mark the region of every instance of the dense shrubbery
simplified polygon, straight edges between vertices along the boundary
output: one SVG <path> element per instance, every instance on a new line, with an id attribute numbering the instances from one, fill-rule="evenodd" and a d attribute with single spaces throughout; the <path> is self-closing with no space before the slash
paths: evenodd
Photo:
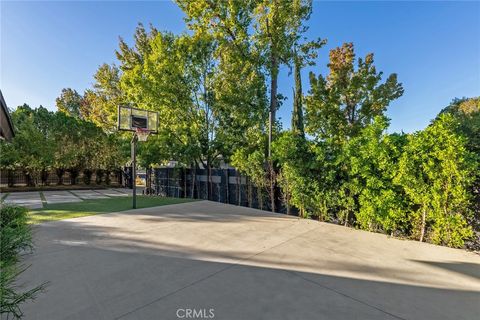
<path id="1" fill-rule="evenodd" d="M 330 143 L 326 141 L 306 140 L 287 132 L 277 139 L 275 149 L 281 178 L 279 182 L 284 192 L 290 194 L 290 204 L 298 208 L 302 215 L 329 221 L 336 221 L 363 229 L 391 234 L 453 247 L 463 247 L 466 240 L 475 242 L 474 232 L 478 222 L 478 194 L 471 192 L 478 181 L 479 157 L 468 148 L 469 138 L 458 133 L 459 122 L 454 116 L 447 114 L 440 117 L 424 130 L 411 134 L 386 134 L 388 122 L 385 118 L 379 117 L 359 131 L 358 135 L 345 141 L 341 146 L 336 146 L 338 154 L 333 158 Z"/>
<path id="2" fill-rule="evenodd" d="M 16 132 L 12 143 L 0 142 L 2 156 L 0 160 L 0 167 L 9 170 L 22 170 L 28 178 L 26 182 L 30 185 L 35 185 L 33 177 L 39 172 L 42 182 L 47 181 L 49 172 L 55 168 L 60 184 L 65 173 L 69 172 L 73 181 L 84 170 L 85 182 L 89 182 L 93 170 L 100 169 L 110 172 L 119 168 L 124 162 L 125 158 L 121 150 L 121 140 L 113 134 L 108 134 L 91 122 L 69 115 L 64 112 L 51 112 L 42 107 L 32 109 L 27 104 L 17 108 L 12 114 L 12 118 Z"/>
<path id="3" fill-rule="evenodd" d="M 27 267 L 20 265 L 20 258 L 22 254 L 31 251 L 33 247 L 30 227 L 27 223 L 27 217 L 28 209 L 21 207 L 1 204 L 0 215 L 0 312 L 2 316 L 18 318 L 22 316 L 20 305 L 28 300 L 34 299 L 37 294 L 45 288 L 46 284 L 43 284 L 27 291 L 19 292 L 20 287 L 16 283 L 17 278 Z"/>

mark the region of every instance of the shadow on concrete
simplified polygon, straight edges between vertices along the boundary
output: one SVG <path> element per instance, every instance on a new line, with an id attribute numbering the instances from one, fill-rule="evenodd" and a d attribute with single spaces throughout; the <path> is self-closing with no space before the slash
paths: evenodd
<path id="1" fill-rule="evenodd" d="M 412 261 L 427 265 L 432 266 L 454 272 L 471 277 L 476 279 L 480 279 L 480 264 L 471 263 L 465 262 L 444 262 L 430 261 L 416 260 L 412 260 Z M 479 303 L 480 305 L 480 300 Z"/>
<path id="2" fill-rule="evenodd" d="M 247 250 L 228 250 L 228 242 L 223 250 L 203 248 L 203 243 L 186 245 L 156 241 L 154 232 L 149 239 L 141 239 L 137 236 L 146 231 L 133 230 L 123 227 L 97 226 L 72 220 L 50 223 L 36 227 L 37 253 L 26 260 L 33 265 L 22 278 L 29 283 L 51 281 L 47 293 L 41 295 L 38 300 L 25 306 L 26 319 L 178 319 L 176 312 L 179 308 L 213 309 L 217 319 L 389 319 L 476 319 L 480 313 L 480 295 L 479 291 L 459 290 L 422 285 L 398 283 L 397 280 L 414 282 L 414 274 L 400 266 L 393 268 L 374 267 L 347 260 L 328 264 L 315 260 L 306 263 L 284 260 L 280 254 L 264 255 Z M 162 223 L 162 217 L 181 221 L 200 222 L 207 218 L 201 209 L 183 221 L 173 212 L 159 213 L 152 221 Z M 240 222 L 252 216 L 232 215 L 228 219 L 219 215 L 215 221 Z M 328 274 L 340 270 L 355 272 L 355 278 Z M 369 274 L 389 276 L 392 281 L 379 281 L 368 279 Z M 425 264 L 448 269 L 453 267 L 440 263 L 417 261 Z M 303 267 L 318 268 L 318 272 L 302 272 Z M 114 219 L 128 213 L 103 216 Z M 260 213 L 260 217 L 271 219 L 273 215 Z M 463 274 L 472 272 L 470 267 Z"/>

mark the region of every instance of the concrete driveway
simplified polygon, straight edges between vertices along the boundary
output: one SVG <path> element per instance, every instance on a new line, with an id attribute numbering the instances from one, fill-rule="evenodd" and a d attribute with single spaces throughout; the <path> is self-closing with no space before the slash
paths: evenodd
<path id="1" fill-rule="evenodd" d="M 49 288 L 35 302 L 24 305 L 26 319 L 263 319 L 457 319 L 478 319 L 480 312 L 480 257 L 473 253 L 421 243 L 394 239 L 382 235 L 246 208 L 204 201 L 85 217 L 48 223 L 35 227 L 36 253 L 27 257 L 25 264 L 32 264 L 21 279 L 31 285 L 50 280 Z"/>

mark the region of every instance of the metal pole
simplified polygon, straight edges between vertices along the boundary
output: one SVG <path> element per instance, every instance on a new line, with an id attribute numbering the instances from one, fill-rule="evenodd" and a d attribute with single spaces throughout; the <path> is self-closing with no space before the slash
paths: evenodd
<path id="1" fill-rule="evenodd" d="M 132 187 L 133 191 L 132 196 L 132 205 L 133 209 L 136 209 L 136 143 L 138 139 L 137 138 L 136 134 L 134 134 L 134 136 L 131 142 L 131 148 L 132 168 Z"/>

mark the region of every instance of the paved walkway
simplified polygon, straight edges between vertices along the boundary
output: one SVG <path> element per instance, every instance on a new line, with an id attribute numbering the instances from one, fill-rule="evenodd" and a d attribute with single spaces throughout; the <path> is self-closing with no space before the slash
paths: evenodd
<path id="1" fill-rule="evenodd" d="M 31 209 L 41 208 L 43 207 L 42 194 L 47 204 L 78 202 L 90 199 L 97 199 L 122 196 L 127 196 L 133 192 L 129 189 L 116 188 L 112 189 L 79 190 L 44 191 L 26 192 L 14 192 L 7 194 L 3 200 L 7 203 L 11 203 L 27 207 Z"/>
<path id="2" fill-rule="evenodd" d="M 184 319 L 188 308 L 208 316 L 212 310 L 215 319 L 334 319 L 457 319 L 477 319 L 480 312 L 480 257 L 474 253 L 410 241 L 403 241 L 372 233 L 245 208 L 204 201 L 99 215 L 41 224 L 35 227 L 36 253 L 27 257 L 25 265 L 33 265 L 21 277 L 30 285 L 51 281 L 47 291 L 24 306 L 26 319 Z"/>

